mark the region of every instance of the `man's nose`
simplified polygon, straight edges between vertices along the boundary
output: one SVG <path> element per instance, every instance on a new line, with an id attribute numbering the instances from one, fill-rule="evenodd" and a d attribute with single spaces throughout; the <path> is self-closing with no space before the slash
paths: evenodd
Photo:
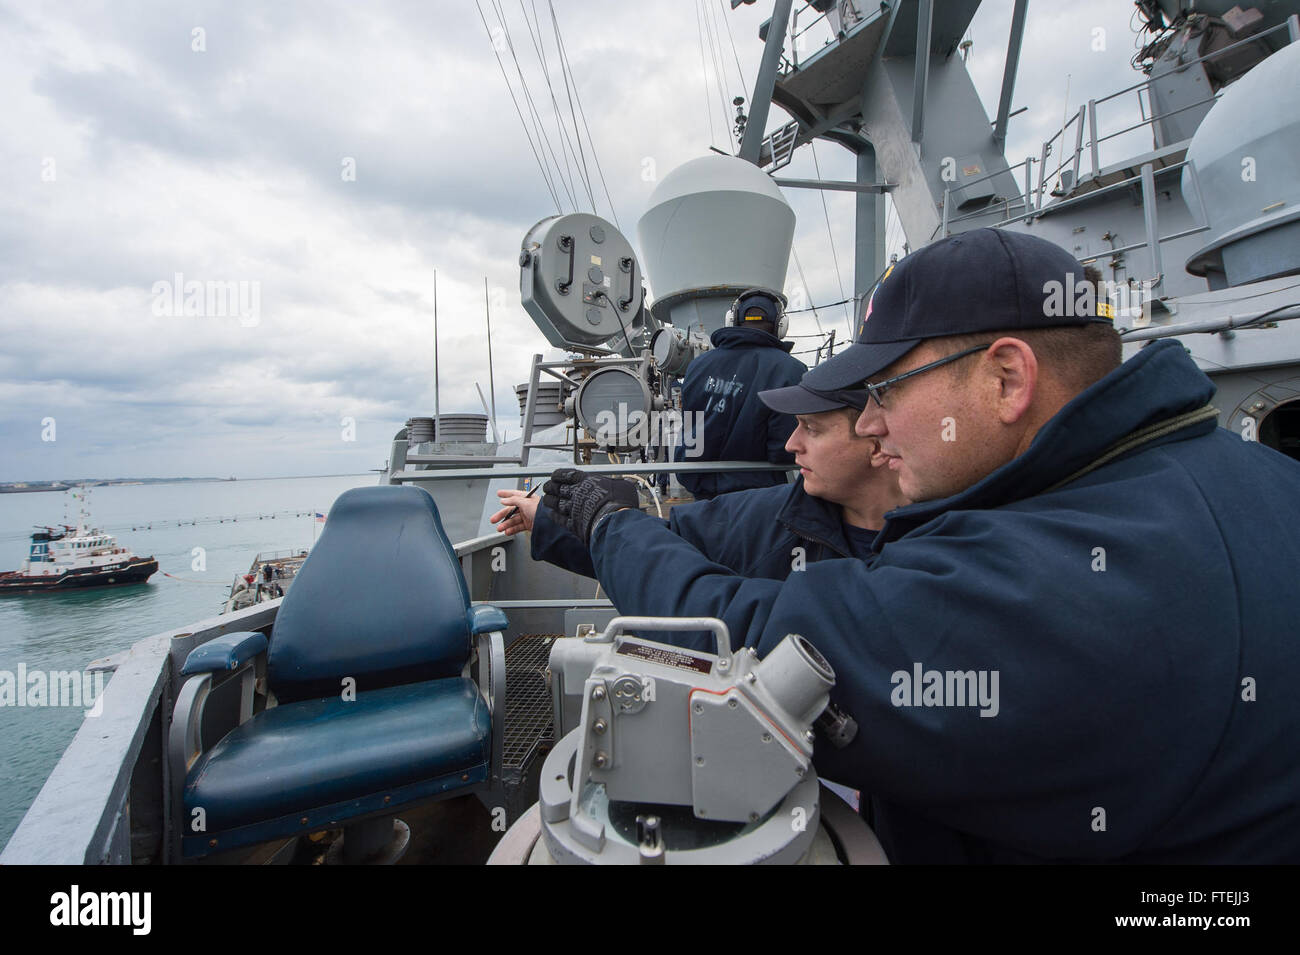
<path id="1" fill-rule="evenodd" d="M 864 437 L 869 436 L 880 437 L 884 435 L 886 431 L 880 409 L 876 407 L 874 402 L 869 401 L 855 422 L 854 429 L 856 434 Z"/>
<path id="2" fill-rule="evenodd" d="M 797 426 L 788 439 L 785 445 L 785 450 L 791 453 L 797 453 L 801 450 L 802 444 L 799 438 L 801 426 Z"/>

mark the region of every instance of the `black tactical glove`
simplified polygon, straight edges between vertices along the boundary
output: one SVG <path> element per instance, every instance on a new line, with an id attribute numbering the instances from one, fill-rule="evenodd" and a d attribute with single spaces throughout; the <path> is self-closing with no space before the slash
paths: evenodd
<path id="1" fill-rule="evenodd" d="M 573 468 L 562 468 L 555 471 L 542 488 L 543 496 L 542 503 L 559 516 L 567 529 L 586 544 L 590 543 L 591 531 L 602 518 L 615 511 L 625 508 L 639 508 L 640 502 L 635 485 L 625 480 L 585 474 Z"/>

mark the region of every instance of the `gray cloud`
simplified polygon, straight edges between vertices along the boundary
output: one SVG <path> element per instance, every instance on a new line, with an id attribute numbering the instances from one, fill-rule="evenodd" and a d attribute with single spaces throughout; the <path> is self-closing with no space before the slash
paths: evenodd
<path id="1" fill-rule="evenodd" d="M 0 122 L 0 337 L 0 481 L 103 475 L 340 473 L 379 466 L 404 419 L 433 409 L 432 284 L 438 270 L 441 407 L 449 411 L 479 411 L 476 381 L 489 390 L 483 280 L 489 283 L 497 399 L 501 423 L 518 430 L 513 386 L 525 378 L 532 353 L 550 351 L 519 306 L 516 252 L 532 223 L 555 212 L 473 3 L 238 4 L 186 2 L 0 6 L 0 84 L 7 96 Z M 711 132 L 695 5 L 672 0 L 633 4 L 556 0 L 556 12 L 614 208 L 629 238 L 656 182 L 641 178 L 649 160 L 660 176 L 715 144 L 727 150 L 719 91 L 713 87 Z M 1060 124 L 1066 72 L 1071 73 L 1070 104 L 1133 81 L 1127 2 L 1089 5 L 1087 14 L 1033 6 L 1015 102 L 1030 109 L 1012 122 L 1008 156 L 1033 154 Z M 853 197 L 792 191 L 798 251 L 814 302 L 832 302 L 852 290 Z M 257 283 L 261 309 L 253 325 L 231 315 L 156 315 L 152 288 L 179 273 L 185 281 Z M 1010 4 L 985 3 L 972 25 L 971 72 L 987 107 L 996 103 Z M 518 5 L 504 4 L 517 56 L 531 79 L 553 149 L 560 149 L 549 99 Z M 752 84 L 761 50 L 756 30 L 771 8 L 761 2 L 727 13 L 745 80 Z M 820 143 L 817 157 L 826 178 L 852 178 L 853 159 L 838 147 Z M 722 33 L 723 97 L 742 91 L 728 37 Z M 792 177 L 816 175 L 806 149 L 787 170 Z M 43 418 L 57 418 L 59 441 L 40 441 Z M 822 311 L 823 326 L 845 328 L 843 308 Z M 597 210 L 608 216 L 608 201 L 592 166 Z M 537 3 L 546 44 L 553 45 L 547 4 Z M 1089 48 L 1096 26 L 1107 30 L 1108 50 Z M 356 442 L 339 437 L 344 416 L 356 420 Z M 567 120 L 567 96 L 558 70 L 551 75 Z M 816 320 L 803 314 L 791 331 L 812 332 Z M 347 157 L 355 160 L 355 182 L 341 175 Z M 195 28 L 204 30 L 205 51 L 192 49 Z"/>

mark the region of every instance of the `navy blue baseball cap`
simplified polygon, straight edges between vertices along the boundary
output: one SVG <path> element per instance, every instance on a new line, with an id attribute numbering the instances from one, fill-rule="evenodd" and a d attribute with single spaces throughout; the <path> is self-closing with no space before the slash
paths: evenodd
<path id="1" fill-rule="evenodd" d="M 742 294 L 735 302 L 736 313 L 733 320 L 735 325 L 741 325 L 755 321 L 764 321 L 775 325 L 780 317 L 780 306 L 773 294 L 762 289 L 753 289 Z"/>
<path id="2" fill-rule="evenodd" d="M 1048 240 L 1002 229 L 982 228 L 936 241 L 903 258 L 883 277 L 867 305 L 853 345 L 809 371 L 799 385 L 822 394 L 855 387 L 879 373 L 927 339 L 989 331 L 1026 330 L 1112 321 L 1096 303 L 1096 295 L 1076 296 L 1076 290 L 1084 281 L 1084 267 L 1068 252 Z M 1078 302 L 1092 303 L 1090 307 L 1078 308 Z"/>
<path id="3" fill-rule="evenodd" d="M 758 397 L 768 407 L 777 412 L 794 415 L 809 415 L 849 407 L 860 411 L 864 408 L 869 394 L 864 388 L 843 389 L 830 392 L 823 392 L 807 387 L 804 383 L 810 371 L 800 383 L 792 386 L 758 392 Z"/>

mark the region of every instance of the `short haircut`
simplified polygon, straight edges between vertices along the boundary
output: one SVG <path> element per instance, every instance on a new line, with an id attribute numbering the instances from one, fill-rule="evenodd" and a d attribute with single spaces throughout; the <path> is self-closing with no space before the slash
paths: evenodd
<path id="1" fill-rule="evenodd" d="M 1029 345 L 1039 362 L 1074 393 L 1079 393 L 1120 366 L 1122 359 L 1122 341 L 1112 323 L 1091 322 L 1084 325 L 1061 326 L 1036 329 L 998 330 L 933 339 L 929 342 L 944 353 L 952 353 L 1007 337 L 1017 338 Z M 1091 265 L 1084 269 L 1085 281 L 1092 283 L 1099 303 L 1107 301 L 1099 270 Z M 974 363 L 957 362 L 955 373 L 964 378 L 970 374 Z"/>

